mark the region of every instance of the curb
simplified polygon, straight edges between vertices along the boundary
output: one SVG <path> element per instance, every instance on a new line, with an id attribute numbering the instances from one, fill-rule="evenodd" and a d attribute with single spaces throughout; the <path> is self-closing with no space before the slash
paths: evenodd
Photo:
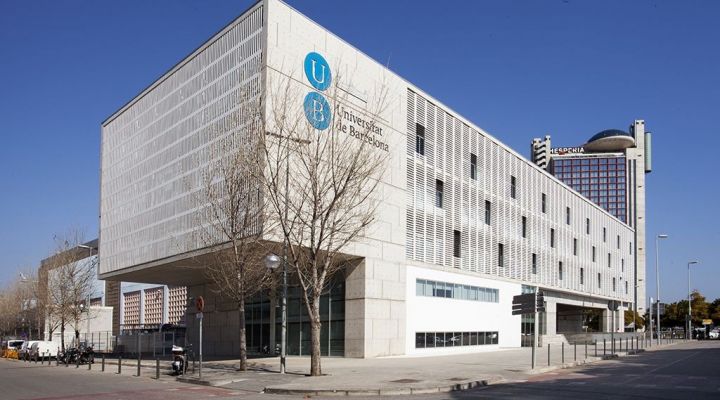
<path id="1" fill-rule="evenodd" d="M 482 387 L 503 382 L 502 378 L 491 378 L 487 379 L 470 381 L 448 385 L 424 387 L 390 388 L 384 389 L 310 389 L 306 390 L 302 389 L 290 389 L 266 387 L 263 392 L 267 394 L 317 396 L 392 396 L 422 394 L 445 393 L 466 390 L 478 387 Z"/>
<path id="2" fill-rule="evenodd" d="M 189 377 L 177 376 L 176 381 L 184 383 L 191 384 L 214 387 L 227 385 L 233 383 L 247 380 L 247 378 L 229 379 L 207 380 L 201 380 L 195 377 Z"/>

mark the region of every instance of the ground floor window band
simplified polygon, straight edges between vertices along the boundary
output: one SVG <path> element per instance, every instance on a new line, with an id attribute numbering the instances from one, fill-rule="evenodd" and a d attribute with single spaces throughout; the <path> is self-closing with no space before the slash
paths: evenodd
<path id="1" fill-rule="evenodd" d="M 421 296 L 449 298 L 464 300 L 468 300 L 499 303 L 499 290 L 490 288 L 480 287 L 428 280 L 420 279 L 416 279 L 416 295 Z"/>
<path id="2" fill-rule="evenodd" d="M 498 331 L 492 332 L 416 332 L 416 348 L 435 348 L 452 347 L 469 346 L 492 345 L 498 344 L 499 336 Z"/>

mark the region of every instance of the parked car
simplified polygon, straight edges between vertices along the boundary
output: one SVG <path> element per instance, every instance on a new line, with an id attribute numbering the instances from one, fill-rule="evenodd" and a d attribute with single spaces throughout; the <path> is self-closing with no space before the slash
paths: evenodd
<path id="1" fill-rule="evenodd" d="M 712 339 L 719 339 L 720 337 L 720 330 L 716 328 L 709 332 L 709 338 Z"/>
<path id="2" fill-rule="evenodd" d="M 22 345 L 25 341 L 23 340 L 9 340 L 7 343 L 7 349 L 10 350 L 19 350 Z"/>
<path id="3" fill-rule="evenodd" d="M 20 347 L 18 351 L 18 359 L 23 360 L 29 360 L 30 358 L 30 349 L 33 344 L 37 342 L 38 341 L 24 341 L 22 345 Z"/>
<path id="4" fill-rule="evenodd" d="M 59 343 L 51 341 L 38 341 L 33 343 L 30 350 L 30 356 L 33 357 L 37 356 L 43 358 L 53 358 L 57 357 L 60 345 Z"/>

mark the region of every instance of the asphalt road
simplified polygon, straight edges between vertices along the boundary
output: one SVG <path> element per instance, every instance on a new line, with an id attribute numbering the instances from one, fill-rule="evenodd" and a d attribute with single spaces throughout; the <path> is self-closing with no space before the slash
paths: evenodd
<path id="1" fill-rule="evenodd" d="M 252 392 L 179 383 L 168 377 L 157 381 L 149 377 L 134 377 L 131 373 L 119 375 L 113 372 L 101 372 L 96 369 L 88 372 L 83 365 L 80 369 L 49 366 L 4 359 L 0 359 L 0 400 L 71 400 L 83 400 L 96 399 L 123 400 L 188 399 L 259 398 L 268 399 L 272 397 Z"/>
<path id="2" fill-rule="evenodd" d="M 616 360 L 599 362 L 582 368 L 576 368 L 535 375 L 525 381 L 499 384 L 473 390 L 433 395 L 412 396 L 413 399 L 463 399 L 467 398 L 508 399 L 648 399 L 720 399 L 720 341 L 703 341 L 671 346 L 659 351 L 652 351 Z M 282 399 L 301 398 L 301 396 L 272 396 L 228 387 L 217 388 L 179 383 L 167 376 L 158 381 L 147 377 L 133 377 L 131 373 L 120 375 L 110 372 L 88 371 L 83 369 L 52 367 L 0 359 L 1 399 L 8 400 L 120 399 L 137 400 L 150 399 L 220 399 L 224 398 L 261 399 Z"/>
<path id="3" fill-rule="evenodd" d="M 720 399 L 720 340 L 678 344 L 659 351 L 650 351 L 634 356 L 592 364 L 586 367 L 569 369 L 533 376 L 525 382 L 501 384 L 475 390 L 453 393 L 443 396 L 431 396 L 434 398 L 541 399 L 673 399 Z"/>

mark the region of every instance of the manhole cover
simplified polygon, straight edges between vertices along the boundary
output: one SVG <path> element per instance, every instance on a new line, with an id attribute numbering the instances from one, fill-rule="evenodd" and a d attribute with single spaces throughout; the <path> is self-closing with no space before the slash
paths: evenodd
<path id="1" fill-rule="evenodd" d="M 416 383 L 421 382 L 421 381 L 413 379 L 400 379 L 392 381 L 389 382 L 396 383 Z"/>
<path id="2" fill-rule="evenodd" d="M 447 380 L 454 381 L 465 381 L 469 379 L 467 378 L 460 378 L 456 377 L 454 378 L 450 378 Z"/>

